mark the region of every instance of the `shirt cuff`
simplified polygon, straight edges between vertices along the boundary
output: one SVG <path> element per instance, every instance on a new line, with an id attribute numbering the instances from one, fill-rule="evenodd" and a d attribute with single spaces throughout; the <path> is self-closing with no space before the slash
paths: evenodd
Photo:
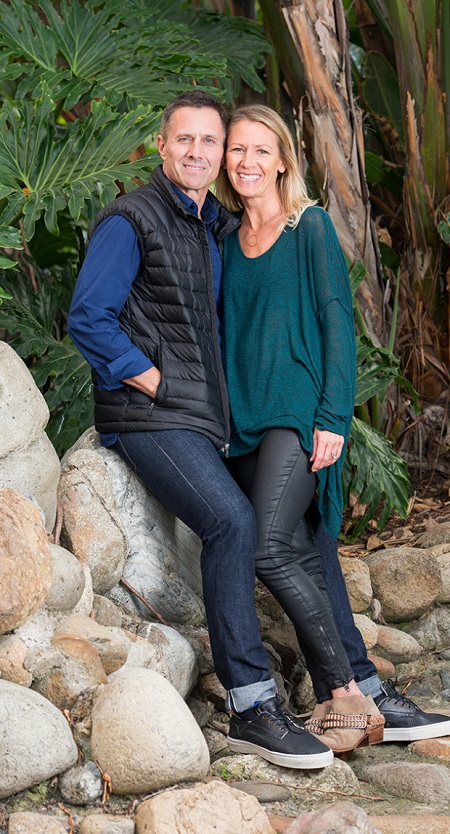
<path id="1" fill-rule="evenodd" d="M 121 383 L 124 379 L 128 379 L 139 375 L 154 366 L 153 363 L 137 348 L 133 348 L 111 362 L 105 368 L 103 376 L 108 384 Z"/>

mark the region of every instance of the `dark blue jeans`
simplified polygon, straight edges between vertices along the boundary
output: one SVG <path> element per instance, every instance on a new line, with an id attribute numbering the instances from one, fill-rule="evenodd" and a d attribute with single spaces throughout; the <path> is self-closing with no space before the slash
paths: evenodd
<path id="1" fill-rule="evenodd" d="M 367 651 L 360 632 L 355 625 L 346 587 L 338 557 L 337 542 L 326 533 L 318 508 L 317 502 L 314 498 L 309 510 L 310 521 L 314 530 L 321 558 L 322 569 L 327 593 L 330 601 L 336 626 L 357 682 L 363 681 L 377 674 L 376 666 L 367 658 Z"/>
<path id="2" fill-rule="evenodd" d="M 242 711 L 276 693 L 276 687 L 270 673 L 267 654 L 262 642 L 254 604 L 254 589 L 255 577 L 254 556 L 256 541 L 255 519 L 252 507 L 234 481 L 211 442 L 199 432 L 185 430 L 122 432 L 113 448 L 139 477 L 149 491 L 198 535 L 202 542 L 201 565 L 204 600 L 213 657 L 217 676 L 228 693 L 228 706 Z"/>

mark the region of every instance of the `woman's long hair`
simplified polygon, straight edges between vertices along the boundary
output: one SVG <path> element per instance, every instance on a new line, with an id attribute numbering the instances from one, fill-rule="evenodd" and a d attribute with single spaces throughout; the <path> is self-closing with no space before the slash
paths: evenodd
<path id="1" fill-rule="evenodd" d="M 250 121 L 263 124 L 273 132 L 278 140 L 280 157 L 286 168 L 283 173 L 279 173 L 277 183 L 278 193 L 285 215 L 287 225 L 294 227 L 298 224 L 301 215 L 305 208 L 316 203 L 308 197 L 305 181 L 300 172 L 295 152 L 294 144 L 288 127 L 281 117 L 271 108 L 261 104 L 241 105 L 231 116 L 228 128 L 228 133 L 235 124 L 241 121 Z M 235 190 L 231 184 L 225 169 L 221 169 L 216 186 L 216 191 L 219 198 L 230 211 L 237 211 L 243 208 L 241 197 Z"/>

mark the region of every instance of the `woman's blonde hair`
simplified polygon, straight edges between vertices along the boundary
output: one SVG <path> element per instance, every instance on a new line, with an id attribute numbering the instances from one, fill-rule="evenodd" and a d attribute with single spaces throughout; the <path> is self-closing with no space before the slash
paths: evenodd
<path id="1" fill-rule="evenodd" d="M 277 182 L 278 194 L 285 213 L 287 225 L 294 227 L 298 224 L 301 215 L 305 208 L 316 203 L 308 197 L 305 181 L 300 172 L 296 156 L 293 140 L 288 127 L 282 118 L 270 107 L 260 104 L 241 105 L 231 116 L 228 127 L 228 133 L 234 125 L 241 121 L 250 121 L 263 124 L 273 132 L 278 140 L 280 157 L 286 168 L 284 172 L 279 174 Z M 244 207 L 240 196 L 232 186 L 225 170 L 221 169 L 216 186 L 216 191 L 219 198 L 230 211 L 237 211 Z"/>

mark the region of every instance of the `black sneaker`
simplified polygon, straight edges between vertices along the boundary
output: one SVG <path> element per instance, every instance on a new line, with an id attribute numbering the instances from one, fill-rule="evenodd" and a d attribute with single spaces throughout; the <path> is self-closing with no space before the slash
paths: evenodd
<path id="1" fill-rule="evenodd" d="M 266 700 L 253 709 L 250 718 L 244 719 L 238 714 L 231 714 L 228 744 L 232 752 L 256 754 L 274 764 L 286 767 L 301 769 L 315 769 L 325 767 L 333 762 L 333 751 L 307 731 L 300 719 L 293 720 L 282 707 L 283 700 L 277 696 Z"/>
<path id="2" fill-rule="evenodd" d="M 383 741 L 410 741 L 445 736 L 450 734 L 450 717 L 441 714 L 427 713 L 421 710 L 413 701 L 396 691 L 393 681 L 388 680 L 382 683 L 383 694 L 376 696 L 374 700 L 379 710 L 385 719 Z"/>

